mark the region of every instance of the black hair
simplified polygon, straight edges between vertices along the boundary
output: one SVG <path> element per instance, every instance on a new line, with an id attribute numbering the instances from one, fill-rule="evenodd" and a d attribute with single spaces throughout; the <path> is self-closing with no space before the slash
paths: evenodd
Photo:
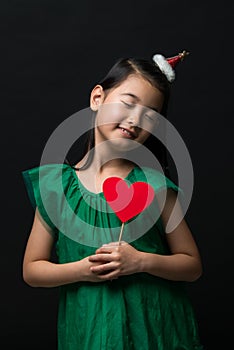
<path id="1" fill-rule="evenodd" d="M 152 86 L 157 88 L 164 96 L 164 102 L 160 113 L 166 118 L 170 91 L 170 84 L 166 77 L 152 60 L 152 62 L 144 59 L 132 58 L 122 58 L 117 61 L 107 74 L 98 84 L 102 86 L 103 90 L 108 94 L 108 90 L 118 87 L 119 85 L 131 75 L 136 74 L 141 76 L 150 82 Z M 68 162 L 71 165 L 76 169 L 75 166 L 88 152 L 94 148 L 95 141 L 94 136 L 94 123 L 93 119 L 90 126 L 90 130 L 80 137 L 74 148 L 75 152 L 75 159 L 73 156 L 73 160 Z M 152 134 L 145 142 L 144 144 L 156 157 L 161 165 L 166 176 L 169 176 L 167 157 L 167 152 L 165 146 L 155 137 Z M 90 155 L 83 166 L 79 169 L 81 170 L 86 168 L 91 164 L 93 152 L 90 152 Z"/>

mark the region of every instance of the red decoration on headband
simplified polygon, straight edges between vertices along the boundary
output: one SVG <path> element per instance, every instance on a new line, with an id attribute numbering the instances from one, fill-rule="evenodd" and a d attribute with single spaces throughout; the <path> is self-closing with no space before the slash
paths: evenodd
<path id="1" fill-rule="evenodd" d="M 127 221 L 135 216 L 140 213 L 150 205 L 154 197 L 154 189 L 148 183 L 142 182 L 135 182 L 129 187 L 127 183 L 122 179 L 118 177 L 110 177 L 105 180 L 103 184 L 103 191 L 105 198 L 107 202 L 118 217 L 123 223 Z"/>
<path id="2" fill-rule="evenodd" d="M 185 51 L 181 52 L 183 53 L 180 53 L 176 56 L 174 56 L 170 58 L 165 58 L 163 55 L 159 54 L 155 54 L 152 58 L 154 62 L 159 68 L 161 71 L 167 78 L 169 82 L 173 82 L 175 78 L 175 73 L 174 68 L 177 64 L 178 62 L 183 60 L 185 56 L 187 56 L 189 53 Z"/>
<path id="3" fill-rule="evenodd" d="M 177 55 L 170 58 L 166 58 L 167 62 L 171 65 L 172 68 L 176 68 L 175 67 L 178 63 L 184 59 L 184 57 L 188 55 L 189 53 L 190 52 L 182 51 L 184 52 L 180 53 Z"/>

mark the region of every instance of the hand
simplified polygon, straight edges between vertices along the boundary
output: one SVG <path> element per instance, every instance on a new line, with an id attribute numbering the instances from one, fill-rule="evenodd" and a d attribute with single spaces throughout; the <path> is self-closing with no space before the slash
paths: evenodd
<path id="1" fill-rule="evenodd" d="M 113 279 L 123 275 L 128 275 L 140 272 L 141 260 L 141 252 L 132 247 L 131 245 L 123 241 L 122 240 L 120 246 L 118 242 L 112 242 L 103 246 L 96 250 L 96 254 L 89 257 L 89 261 L 93 263 L 99 263 L 98 265 L 90 267 L 90 270 L 94 273 L 107 279 Z"/>
<path id="2" fill-rule="evenodd" d="M 103 265 L 105 263 L 101 262 L 93 262 L 90 260 L 88 259 L 91 257 L 87 257 L 78 262 L 81 263 L 82 263 L 82 281 L 93 282 L 103 282 L 110 279 L 108 276 L 104 276 L 93 271 L 91 270 L 95 267 L 99 267 Z M 111 279 L 115 279 L 114 277 Z"/>

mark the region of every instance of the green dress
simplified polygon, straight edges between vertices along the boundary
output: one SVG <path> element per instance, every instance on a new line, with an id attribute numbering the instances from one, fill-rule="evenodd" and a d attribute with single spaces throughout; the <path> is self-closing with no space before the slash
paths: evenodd
<path id="1" fill-rule="evenodd" d="M 146 273 L 137 273 L 132 275 L 120 277 L 116 280 L 97 283 L 87 282 L 81 282 L 60 286 L 58 321 L 58 350 L 203 350 L 199 340 L 197 324 L 191 303 L 186 293 L 184 282 L 169 281 Z M 87 190 L 79 180 L 73 168 L 64 164 L 50 164 L 24 171 L 23 176 L 31 202 L 39 211 L 47 224 L 53 229 L 59 263 L 65 263 L 79 260 L 95 253 L 96 248 L 103 244 L 118 240 L 121 223 L 115 214 L 109 207 L 105 200 L 103 193 L 96 194 Z M 123 236 L 123 240 L 128 241 L 132 246 L 141 251 L 160 254 L 170 254 L 160 216 L 156 221 L 158 208 L 156 198 L 157 192 L 166 187 L 178 190 L 175 184 L 158 172 L 152 169 L 135 167 L 125 179 L 130 183 L 141 181 L 149 182 L 155 190 L 155 199 L 149 207 L 142 213 L 125 225 Z M 139 227 L 139 238 L 137 232 L 134 227 Z M 136 220 L 137 226 L 131 226 Z"/>

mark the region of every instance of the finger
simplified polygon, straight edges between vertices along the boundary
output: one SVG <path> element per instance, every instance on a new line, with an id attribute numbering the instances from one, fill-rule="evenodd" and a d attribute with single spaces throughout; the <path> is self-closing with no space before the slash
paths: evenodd
<path id="1" fill-rule="evenodd" d="M 117 242 L 111 242 L 107 244 L 103 244 L 102 247 L 114 246 L 118 246 L 120 244 Z"/>
<path id="2" fill-rule="evenodd" d="M 109 246 L 112 247 L 110 246 L 117 247 L 120 245 L 129 244 L 125 241 L 119 241 L 121 242 L 117 241 L 119 242 L 111 242 L 107 244 L 103 244 L 102 247 L 106 247 L 107 245 L 107 247 Z"/>
<path id="3" fill-rule="evenodd" d="M 115 262 L 111 262 L 101 265 L 94 266 L 90 267 L 90 270 L 95 273 L 98 274 L 105 274 L 110 271 L 114 270 L 118 267 Z"/>
<path id="4" fill-rule="evenodd" d="M 112 242 L 107 244 L 103 244 L 102 247 L 98 248 L 100 249 L 105 248 L 111 248 L 109 249 L 113 248 L 117 248 L 121 245 L 127 245 L 128 243 L 124 241 L 119 241 L 121 242 Z"/>
<path id="5" fill-rule="evenodd" d="M 128 243 L 124 241 L 121 241 L 117 244 L 120 245 L 124 245 L 128 244 Z"/>
<path id="6" fill-rule="evenodd" d="M 92 262 L 109 262 L 113 260 L 113 256 L 112 256 L 109 254 L 103 254 L 99 253 L 101 254 L 97 254 L 95 255 L 89 256 L 89 261 Z"/>
<path id="7" fill-rule="evenodd" d="M 110 253 L 108 254 L 112 253 L 112 252 L 117 250 L 117 247 L 115 246 L 104 246 L 99 248 L 98 248 L 95 253 L 98 254 L 103 253 L 107 254 Z"/>
<path id="8" fill-rule="evenodd" d="M 113 249 L 106 247 L 100 247 L 102 248 L 98 248 L 95 252 L 97 254 L 103 253 L 107 254 L 110 253 L 108 254 L 112 253 Z"/>

